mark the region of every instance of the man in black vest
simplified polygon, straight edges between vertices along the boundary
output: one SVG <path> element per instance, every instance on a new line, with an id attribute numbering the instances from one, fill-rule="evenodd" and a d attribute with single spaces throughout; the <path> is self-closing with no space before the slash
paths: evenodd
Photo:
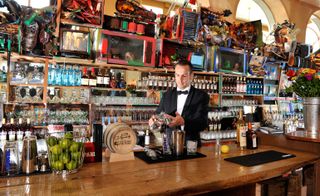
<path id="1" fill-rule="evenodd" d="M 207 93 L 198 89 L 195 89 L 191 84 L 193 79 L 192 66 L 190 62 L 184 60 L 180 60 L 175 66 L 175 79 L 177 86 L 177 88 L 170 89 L 164 93 L 159 106 L 156 111 L 158 113 L 163 112 L 167 114 L 166 117 L 172 119 L 168 126 L 171 128 L 177 127 L 186 132 L 186 140 L 197 140 L 199 145 L 201 145 L 200 140 L 200 132 L 207 127 L 208 113 L 208 109 L 209 97 Z M 149 121 L 150 127 L 154 122 L 154 115 Z"/>

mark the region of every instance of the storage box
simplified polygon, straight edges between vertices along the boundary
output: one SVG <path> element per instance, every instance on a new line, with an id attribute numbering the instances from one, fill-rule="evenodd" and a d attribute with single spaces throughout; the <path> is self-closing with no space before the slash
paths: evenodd
<path id="1" fill-rule="evenodd" d="M 156 40 L 153 38 L 144 36 L 140 36 L 133 34 L 118 32 L 111 31 L 107 30 L 101 30 L 101 39 L 99 48 L 98 60 L 106 61 L 112 64 L 118 64 L 139 66 L 143 66 L 154 67 L 155 65 L 155 60 Z"/>

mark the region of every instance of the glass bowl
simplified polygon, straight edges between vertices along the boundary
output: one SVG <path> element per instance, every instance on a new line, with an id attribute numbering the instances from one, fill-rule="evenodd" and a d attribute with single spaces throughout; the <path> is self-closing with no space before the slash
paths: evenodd
<path id="1" fill-rule="evenodd" d="M 52 171 L 57 174 L 68 173 L 66 174 L 75 173 L 82 167 L 85 154 L 84 145 L 85 139 L 84 135 L 77 132 L 55 132 L 49 133 L 46 137 L 46 141 L 48 148 L 48 152 L 49 164 Z"/>

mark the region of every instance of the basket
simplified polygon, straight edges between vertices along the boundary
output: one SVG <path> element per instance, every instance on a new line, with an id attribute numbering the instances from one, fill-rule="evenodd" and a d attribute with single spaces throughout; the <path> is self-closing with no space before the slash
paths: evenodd
<path id="1" fill-rule="evenodd" d="M 61 174 L 66 172 L 68 174 L 75 173 L 82 167 L 85 154 L 84 145 L 85 140 L 85 136 L 82 135 L 77 132 L 54 132 L 48 134 L 46 138 L 46 142 L 48 147 L 48 152 L 49 164 L 52 171 L 57 174 Z"/>

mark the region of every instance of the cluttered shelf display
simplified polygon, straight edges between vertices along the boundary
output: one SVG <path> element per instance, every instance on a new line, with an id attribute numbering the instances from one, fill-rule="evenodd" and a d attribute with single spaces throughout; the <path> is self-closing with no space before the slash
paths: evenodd
<path id="1" fill-rule="evenodd" d="M 58 125 L 71 124 L 86 137 L 85 149 L 90 149 L 86 155 L 85 161 L 93 161 L 92 152 L 93 128 L 95 124 L 102 124 L 105 129 L 108 125 L 121 122 L 128 123 L 137 134 L 139 138 L 144 136 L 149 128 L 147 121 L 154 113 L 164 91 L 176 87 L 173 66 L 178 60 L 187 59 L 194 68 L 193 86 L 206 92 L 210 95 L 208 119 L 208 128 L 201 133 L 201 140 L 206 141 L 237 138 L 237 131 L 246 129 L 247 123 L 252 122 L 254 131 L 258 126 L 270 126 L 285 127 L 285 132 L 293 131 L 298 127 L 303 127 L 301 106 L 294 95 L 286 94 L 284 90 L 288 83 L 284 73 L 288 70 L 300 67 L 312 67 L 317 58 L 310 58 L 310 47 L 296 41 L 294 24 L 288 21 L 275 25 L 272 34 L 275 38 L 275 43 L 263 45 L 262 38 L 262 29 L 261 20 L 238 24 L 231 24 L 225 20 L 231 13 L 229 9 L 219 13 L 203 7 L 197 13 L 186 7 L 178 8 L 174 16 L 158 15 L 149 11 L 136 1 L 117 0 L 115 6 L 117 11 L 114 16 L 103 15 L 104 0 L 92 0 L 90 5 L 84 2 L 75 3 L 59 0 L 48 8 L 36 10 L 30 7 L 21 6 L 13 0 L 6 4 L 14 7 L 2 22 L 0 29 L 0 49 L 2 61 L 0 76 L 0 81 L 7 85 L 6 91 L 1 88 L 2 106 L 4 112 L 3 123 L 8 129 L 2 130 L 3 143 L 14 133 L 16 139 L 24 126 L 14 126 L 25 123 L 33 127 L 39 139 L 51 129 L 61 131 Z M 151 143 L 161 145 L 162 135 L 148 131 Z M 237 127 L 237 120 L 242 113 L 246 122 Z M 69 168 L 67 160 L 54 169 Z M 296 101 L 278 101 L 274 101 L 287 96 Z M 250 126 L 250 137 L 255 136 Z M 74 26 L 80 26 L 80 30 L 74 30 Z M 30 119 L 23 123 L 19 119 Z M 143 145 L 143 139 L 137 142 Z"/>

